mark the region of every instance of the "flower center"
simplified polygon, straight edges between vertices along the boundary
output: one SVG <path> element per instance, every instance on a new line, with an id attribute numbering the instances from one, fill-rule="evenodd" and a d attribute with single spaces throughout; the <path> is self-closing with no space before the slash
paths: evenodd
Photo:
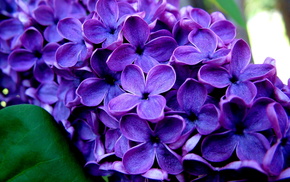
<path id="1" fill-rule="evenodd" d="M 38 52 L 40 51 L 35 51 L 34 54 L 35 57 L 39 59 L 42 57 L 42 53 Z"/>
<path id="2" fill-rule="evenodd" d="M 135 52 L 139 55 L 143 55 L 144 49 L 139 46 L 137 47 Z"/>
<path id="3" fill-rule="evenodd" d="M 116 81 L 114 78 L 110 76 L 106 76 L 105 79 L 106 82 L 110 85 L 114 85 Z"/>
<path id="4" fill-rule="evenodd" d="M 189 116 L 188 114 L 188 118 L 189 120 L 194 122 L 194 121 L 198 120 L 198 118 L 196 114 L 192 112 L 191 112 Z"/>
<path id="5" fill-rule="evenodd" d="M 148 100 L 149 98 L 149 94 L 151 93 L 146 93 L 146 92 L 142 94 L 142 100 Z"/>
<path id="6" fill-rule="evenodd" d="M 281 141 L 281 145 L 283 146 L 287 145 L 288 139 L 289 138 L 284 137 L 286 138 L 282 138 Z"/>
<path id="7" fill-rule="evenodd" d="M 233 75 L 230 79 L 231 82 L 233 83 L 237 83 L 238 81 L 238 80 L 237 76 Z"/>
<path id="8" fill-rule="evenodd" d="M 160 142 L 160 138 L 157 136 L 151 136 L 150 141 L 154 144 L 159 144 Z"/>
<path id="9" fill-rule="evenodd" d="M 115 34 L 116 29 L 114 28 L 110 28 L 109 31 L 109 33 L 113 35 L 114 34 Z"/>

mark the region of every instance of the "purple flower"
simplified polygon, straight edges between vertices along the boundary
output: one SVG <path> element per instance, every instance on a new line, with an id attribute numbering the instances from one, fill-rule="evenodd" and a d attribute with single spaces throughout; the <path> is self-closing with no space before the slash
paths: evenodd
<path id="1" fill-rule="evenodd" d="M 273 100 L 266 98 L 261 98 L 256 100 L 249 109 L 247 105 L 243 100 L 238 97 L 231 97 L 221 103 L 221 114 L 222 112 L 220 123 L 226 130 L 225 132 L 210 135 L 205 138 L 202 143 L 202 151 L 203 157 L 210 161 L 216 162 L 220 162 L 225 160 L 229 158 L 236 149 L 236 156 L 241 160 L 255 160 L 261 164 L 266 151 L 270 148 L 269 142 L 264 135 L 258 132 L 263 131 L 271 128 L 271 124 L 267 116 L 266 111 L 267 107 Z"/>
<path id="2" fill-rule="evenodd" d="M 110 112 L 116 115 L 122 115 L 137 107 L 137 113 L 140 118 L 146 119 L 152 121 L 156 121 L 162 119 L 164 116 L 164 110 L 166 103 L 165 98 L 158 94 L 168 91 L 173 85 L 176 79 L 175 72 L 171 66 L 167 65 L 158 65 L 149 70 L 145 82 L 145 78 L 141 68 L 135 65 L 128 65 L 123 71 L 121 76 L 121 80 L 122 86 L 124 90 L 128 91 L 128 93 L 124 93 L 112 99 L 109 103 L 108 107 Z"/>
<path id="3" fill-rule="evenodd" d="M 124 136 L 130 140 L 141 143 L 129 149 L 124 155 L 123 160 L 124 167 L 126 171 L 130 174 L 141 174 L 147 172 L 152 166 L 156 157 L 158 163 L 160 168 L 164 170 L 170 174 L 179 174 L 183 169 L 180 161 L 180 157 L 166 145 L 176 141 L 180 136 L 184 126 L 184 123 L 182 119 L 176 116 L 170 116 L 166 117 L 162 120 L 157 123 L 153 131 L 151 129 L 147 121 L 140 118 L 134 114 L 133 114 L 123 116 L 120 122 L 120 128 Z"/>
<path id="4" fill-rule="evenodd" d="M 107 62 L 109 68 L 115 71 L 121 71 L 128 65 L 134 62 L 137 65 L 141 67 L 144 72 L 148 72 L 153 66 L 157 65 L 161 62 L 165 62 L 168 61 L 172 53 L 176 46 L 176 42 L 172 37 L 166 36 L 162 36 L 147 42 L 150 34 L 150 30 L 147 23 L 141 18 L 137 16 L 130 16 L 126 21 L 123 28 L 123 32 L 124 36 L 129 43 L 123 44 L 115 49 L 112 54 L 109 58 Z"/>
<path id="5" fill-rule="evenodd" d="M 229 64 L 229 69 L 219 66 L 208 64 L 201 67 L 199 73 L 199 79 L 203 82 L 217 88 L 221 88 L 228 87 L 226 92 L 226 96 L 234 95 L 243 98 L 245 102 L 249 103 L 252 102 L 257 93 L 257 89 L 252 81 L 267 78 L 275 73 L 275 69 L 273 65 L 267 64 L 249 64 L 251 57 L 250 49 L 247 44 L 247 43 L 242 40 L 238 40 L 235 44 L 232 50 L 230 63 Z"/>

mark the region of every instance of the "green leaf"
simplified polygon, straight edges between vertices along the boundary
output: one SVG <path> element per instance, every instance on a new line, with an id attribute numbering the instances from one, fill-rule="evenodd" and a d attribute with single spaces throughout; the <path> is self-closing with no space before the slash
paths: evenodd
<path id="1" fill-rule="evenodd" d="M 0 181 L 14 182 L 49 181 L 53 181 L 70 182 L 77 181 L 85 182 L 90 180 L 85 174 L 82 167 L 78 161 L 76 156 L 68 142 L 63 132 L 58 128 L 56 123 L 48 112 L 37 106 L 31 105 L 18 105 L 14 106 L 10 106 L 0 110 Z"/>
<path id="2" fill-rule="evenodd" d="M 229 16 L 238 24 L 243 28 L 246 29 L 246 23 L 244 18 L 242 14 L 240 9 L 235 1 L 236 0 L 214 0 L 215 3 L 219 6 L 221 10 Z"/>

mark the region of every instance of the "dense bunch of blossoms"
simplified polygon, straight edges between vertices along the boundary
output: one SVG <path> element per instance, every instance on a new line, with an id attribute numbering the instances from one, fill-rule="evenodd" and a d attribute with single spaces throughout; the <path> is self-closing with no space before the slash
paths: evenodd
<path id="1" fill-rule="evenodd" d="M 67 130 L 71 139 L 82 153 L 86 162 L 84 166 L 93 176 L 109 175 L 111 180 L 122 181 L 175 180 L 182 181 L 225 181 L 236 180 L 280 181 L 290 179 L 290 131 L 289 127 L 290 105 L 290 86 L 282 83 L 276 75 L 275 60 L 267 58 L 263 64 L 252 64 L 250 49 L 246 42 L 236 38 L 236 27 L 219 12 L 208 13 L 201 9 L 190 7 L 178 8 L 179 2 L 174 0 L 41 0 L 15 1 L 5 0 L 1 2 L 0 42 L 0 85 L 1 91 L 0 99 L 6 106 L 22 103 L 30 103 L 43 107 L 52 114 L 56 121 Z"/>

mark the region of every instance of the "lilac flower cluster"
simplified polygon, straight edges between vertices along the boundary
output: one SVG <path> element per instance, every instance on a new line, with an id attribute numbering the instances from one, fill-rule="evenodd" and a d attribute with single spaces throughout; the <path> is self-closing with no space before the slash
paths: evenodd
<path id="1" fill-rule="evenodd" d="M 276 75 L 275 60 L 267 58 L 263 64 L 252 64 L 250 48 L 245 41 L 236 38 L 236 27 L 219 12 L 208 13 L 201 9 L 188 6 L 179 10 L 178 1 L 172 0 L 41 0 L 15 1 L 3 0 L 1 4 L 0 43 L 0 98 L 2 107 L 23 103 L 31 103 L 45 108 L 68 132 L 71 139 L 82 153 L 86 162 L 84 166 L 93 176 L 110 176 L 110 180 L 123 181 L 145 181 L 149 180 L 168 181 L 225 181 L 236 180 L 281 181 L 290 178 L 290 131 L 289 127 L 290 105 L 290 83 L 284 85 Z"/>

